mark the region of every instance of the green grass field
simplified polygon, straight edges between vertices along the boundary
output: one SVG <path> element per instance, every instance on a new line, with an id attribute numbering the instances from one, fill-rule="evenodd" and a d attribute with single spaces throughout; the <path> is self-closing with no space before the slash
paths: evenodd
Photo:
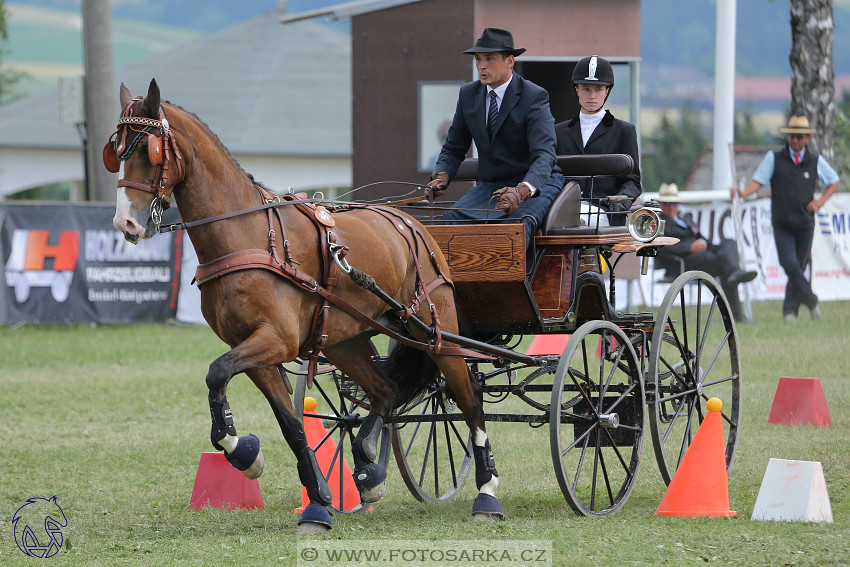
<path id="1" fill-rule="evenodd" d="M 1 330 L 0 371 L 3 452 L 0 467 L 0 565 L 33 565 L 33 561 L 16 548 L 11 515 L 31 497 L 56 497 L 66 515 L 65 547 L 49 564 L 98 565 L 311 565 L 298 557 L 295 508 L 302 503 L 295 462 L 264 399 L 245 376 L 234 377 L 228 395 L 240 433 L 255 433 L 262 441 L 267 464 L 260 481 L 266 509 L 250 511 L 189 510 L 189 502 L 200 453 L 210 451 L 207 395 L 204 379 L 209 363 L 226 349 L 208 328 L 161 325 L 135 325 L 115 327 L 28 327 Z M 421 505 L 408 493 L 391 457 L 387 494 L 371 512 L 334 517 L 334 529 L 317 540 L 333 546 L 366 545 L 375 540 L 450 542 L 466 541 L 543 542 L 552 545 L 551 563 L 526 563 L 542 565 L 841 565 L 850 565 L 850 418 L 850 367 L 847 362 L 846 321 L 850 320 L 850 302 L 823 303 L 824 320 L 815 324 L 804 317 L 794 326 L 782 322 L 779 303 L 753 304 L 756 323 L 737 327 L 742 354 L 744 418 L 735 463 L 729 478 L 730 507 L 738 513 L 734 518 L 667 518 L 653 515 L 665 491 L 647 435 L 637 486 L 622 511 L 598 520 L 576 516 L 564 502 L 552 469 L 547 427 L 533 430 L 521 424 L 492 424 L 489 429 L 501 478 L 499 497 L 509 518 L 507 522 L 477 523 L 469 516 L 476 489 L 470 480 L 458 500 L 444 505 Z M 761 522 L 750 519 L 769 458 L 821 461 L 835 523 Z M 828 427 L 767 425 L 779 376 L 817 377 L 823 384 L 833 423 Z M 431 564 L 406 560 L 410 566 Z"/>

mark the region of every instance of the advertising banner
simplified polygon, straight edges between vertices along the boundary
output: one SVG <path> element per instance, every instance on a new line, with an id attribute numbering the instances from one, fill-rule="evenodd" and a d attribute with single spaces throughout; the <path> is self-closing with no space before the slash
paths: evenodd
<path id="1" fill-rule="evenodd" d="M 51 323 L 125 323 L 141 321 L 164 321 L 175 316 L 182 256 L 182 233 L 164 234 L 135 245 L 125 241 L 122 234 L 114 229 L 111 222 L 114 206 L 62 203 L 38 204 L 5 204 L 0 219 L 0 258 L 4 267 L 4 276 L 0 282 L 0 297 L 4 304 L 2 311 L 6 323 L 44 324 Z"/>
<path id="2" fill-rule="evenodd" d="M 732 214 L 732 202 L 721 202 L 699 205 L 680 204 L 680 215 L 690 215 L 710 242 L 717 242 L 722 238 L 741 239 L 745 269 L 759 272 L 756 279 L 739 287 L 741 299 L 753 301 L 780 300 L 784 298 L 787 277 L 779 263 L 774 241 L 769 197 L 743 202 L 741 207 L 742 215 L 741 235 L 736 234 Z M 850 208 L 850 193 L 839 193 L 832 196 L 817 214 L 811 260 L 809 270 L 814 291 L 822 301 L 850 299 Z M 659 305 L 669 284 L 654 283 L 659 277 L 650 270 L 649 274 L 641 277 L 641 292 L 648 290 L 641 299 L 633 295 L 633 301 L 645 300 L 655 306 Z"/>

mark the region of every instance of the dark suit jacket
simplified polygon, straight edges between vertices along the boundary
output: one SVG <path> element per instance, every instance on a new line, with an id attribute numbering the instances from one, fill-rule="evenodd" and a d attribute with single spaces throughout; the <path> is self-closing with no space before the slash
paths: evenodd
<path id="1" fill-rule="evenodd" d="M 694 241 L 701 238 L 709 242 L 700 232 L 697 226 L 685 218 L 679 216 L 687 225 L 687 227 L 683 227 L 678 224 L 675 219 L 661 213 L 660 217 L 664 222 L 664 236 L 678 238 L 679 242 L 673 245 L 659 247 L 656 263 L 662 267 L 667 271 L 673 273 L 677 273 L 681 266 L 674 258 L 678 257 L 686 261 L 686 270 L 687 268 L 687 260 L 692 254 L 690 248 Z"/>
<path id="2" fill-rule="evenodd" d="M 497 182 L 512 186 L 524 180 L 540 191 L 555 168 L 555 143 L 554 120 L 550 110 L 548 91 L 514 73 L 506 91 L 500 109 L 492 142 L 486 124 L 486 109 L 487 87 L 476 80 L 461 86 L 455 114 L 435 167 L 436 172 L 446 172 L 452 180 L 474 140 L 478 151 L 478 181 Z"/>
<path id="3" fill-rule="evenodd" d="M 555 125 L 557 141 L 556 151 L 558 155 L 611 154 L 615 153 L 631 155 L 635 167 L 630 175 L 622 177 L 602 177 L 593 179 L 593 199 L 620 194 L 628 196 L 633 202 L 641 193 L 641 184 L 636 129 L 631 123 L 614 118 L 612 114 L 606 110 L 605 115 L 590 137 L 586 146 L 583 145 L 579 117 Z M 590 198 L 590 179 L 577 177 L 576 181 L 581 185 L 583 198 Z M 564 172 L 569 182 L 569 172 Z"/>

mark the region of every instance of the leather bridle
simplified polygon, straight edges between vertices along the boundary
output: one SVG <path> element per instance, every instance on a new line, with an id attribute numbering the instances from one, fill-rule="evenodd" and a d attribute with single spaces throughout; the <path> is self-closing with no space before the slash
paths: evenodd
<path id="1" fill-rule="evenodd" d="M 182 157 L 162 106 L 159 107 L 159 119 L 132 116 L 132 107 L 143 98 L 138 96 L 123 112 L 117 123 L 117 129 L 112 135 L 104 148 L 104 163 L 108 170 L 116 173 L 120 167 L 120 161 L 126 160 L 135 150 L 143 134 L 147 134 L 148 158 L 151 164 L 155 166 L 156 170 L 150 184 L 139 183 L 122 178 L 117 183 L 117 188 L 126 187 L 152 194 L 151 211 L 151 219 L 158 229 L 161 222 L 162 212 L 170 206 L 170 196 L 173 189 L 183 178 L 184 166 Z M 169 168 L 172 163 L 176 163 L 177 179 L 168 188 Z M 131 133 L 137 133 L 134 138 Z"/>

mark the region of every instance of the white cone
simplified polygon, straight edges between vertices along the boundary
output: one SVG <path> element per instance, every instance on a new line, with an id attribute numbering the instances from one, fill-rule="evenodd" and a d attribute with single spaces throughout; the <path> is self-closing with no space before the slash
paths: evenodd
<path id="1" fill-rule="evenodd" d="M 761 485 L 752 516 L 752 520 L 832 522 L 833 518 L 821 462 L 787 460 L 771 458 Z"/>

